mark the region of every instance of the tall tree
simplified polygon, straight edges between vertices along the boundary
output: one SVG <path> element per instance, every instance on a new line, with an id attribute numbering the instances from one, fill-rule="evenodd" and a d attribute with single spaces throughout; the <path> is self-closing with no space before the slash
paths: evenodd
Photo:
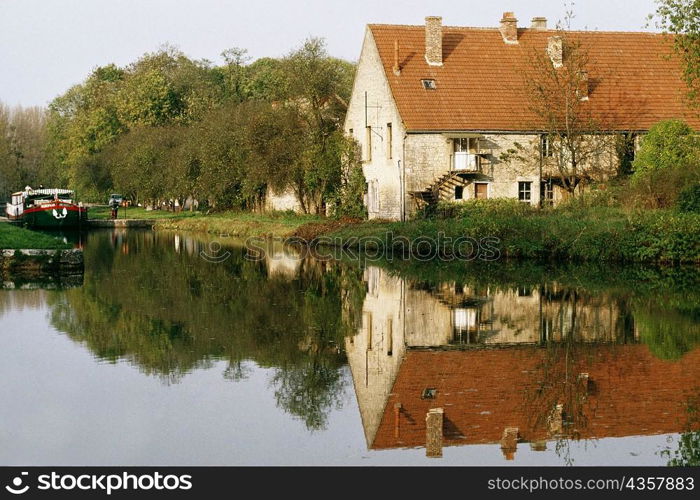
<path id="1" fill-rule="evenodd" d="M 543 139 L 536 145 L 543 162 L 544 173 L 549 174 L 569 195 L 575 195 L 577 188 L 582 181 L 596 174 L 603 174 L 613 170 L 610 160 L 616 145 L 616 137 L 601 133 L 604 125 L 610 130 L 612 124 L 601 124 L 592 112 L 588 100 L 588 73 L 591 63 L 588 52 L 578 39 L 574 38 L 565 30 L 559 30 L 556 36 L 550 38 L 547 49 L 533 52 L 529 71 L 524 74 L 529 102 L 529 108 L 537 121 L 532 125 L 543 132 Z"/>
<path id="2" fill-rule="evenodd" d="M 311 38 L 306 41 L 301 48 L 288 55 L 283 62 L 288 77 L 289 99 L 287 104 L 295 109 L 304 126 L 306 148 L 301 162 L 297 166 L 302 170 L 296 177 L 296 190 L 299 201 L 305 209 L 322 213 L 326 199 L 337 189 L 340 183 L 343 146 L 339 132 L 347 107 L 355 65 L 331 57 L 327 54 L 323 39 Z"/>
<path id="3" fill-rule="evenodd" d="M 656 27 L 667 33 L 673 34 L 673 47 L 676 53 L 681 59 L 683 63 L 683 76 L 688 88 L 688 94 L 691 103 L 695 106 L 700 105 L 698 99 L 700 92 L 700 3 L 696 0 L 656 0 L 657 8 L 654 14 L 649 16 L 650 21 L 655 21 Z"/>
<path id="4" fill-rule="evenodd" d="M 37 107 L 24 108 L 20 107 L 10 108 L 0 103 L 0 198 L 6 198 L 11 192 L 22 189 L 27 184 L 33 185 L 42 181 L 42 171 L 45 147 L 46 117 L 44 110 Z"/>

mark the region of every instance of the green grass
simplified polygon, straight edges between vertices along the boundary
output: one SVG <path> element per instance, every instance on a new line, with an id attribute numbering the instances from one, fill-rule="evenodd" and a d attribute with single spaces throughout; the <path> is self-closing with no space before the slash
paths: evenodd
<path id="1" fill-rule="evenodd" d="M 205 232 L 219 234 L 223 234 L 234 237 L 250 237 L 254 236 L 281 237 L 288 236 L 304 224 L 321 222 L 322 218 L 316 215 L 300 215 L 287 212 L 275 212 L 264 214 L 228 211 L 206 215 L 200 214 L 190 217 L 178 218 L 174 217 L 161 219 L 156 224 L 155 229 L 167 229 Z"/>
<path id="2" fill-rule="evenodd" d="M 170 212 L 163 210 L 154 210 L 148 211 L 140 207 L 120 207 L 118 214 L 118 219 L 157 219 L 155 229 L 162 229 L 215 233 L 238 237 L 261 236 L 276 236 L 283 237 L 288 235 L 304 224 L 318 222 L 324 219 L 315 215 L 301 215 L 290 212 L 272 212 L 263 214 L 237 211 L 216 212 L 208 214 L 195 211 Z M 88 212 L 89 219 L 96 220 L 106 220 L 112 218 L 109 206 L 89 207 Z"/>
<path id="3" fill-rule="evenodd" d="M 120 207 L 118 211 L 118 219 L 160 219 L 183 218 L 201 216 L 200 212 L 192 212 L 186 211 L 176 212 L 172 212 L 164 210 L 146 210 L 141 207 Z M 88 207 L 88 219 L 103 220 L 111 218 L 111 209 L 107 206 Z"/>
<path id="4" fill-rule="evenodd" d="M 6 223 L 0 223 L 0 249 L 70 249 L 71 245 L 65 243 L 59 238 L 36 232 Z"/>

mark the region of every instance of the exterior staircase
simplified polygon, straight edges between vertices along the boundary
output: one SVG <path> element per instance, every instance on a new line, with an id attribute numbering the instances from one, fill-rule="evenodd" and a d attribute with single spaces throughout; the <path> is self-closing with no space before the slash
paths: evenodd
<path id="1" fill-rule="evenodd" d="M 456 186 L 466 186 L 467 182 L 465 178 L 465 173 L 460 172 L 450 171 L 445 174 L 436 180 L 428 187 L 422 191 L 412 191 L 410 193 L 416 201 L 419 209 L 422 209 L 428 206 L 432 206 L 437 205 L 438 201 L 445 199 L 454 199 L 454 190 Z"/>

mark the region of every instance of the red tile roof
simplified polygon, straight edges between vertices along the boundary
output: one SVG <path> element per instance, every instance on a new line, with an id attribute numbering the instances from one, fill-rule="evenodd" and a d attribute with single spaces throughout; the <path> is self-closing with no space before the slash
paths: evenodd
<path id="1" fill-rule="evenodd" d="M 425 26 L 370 25 L 392 92 L 408 131 L 451 130 L 505 131 L 533 130 L 538 118 L 530 112 L 523 75 L 528 74 L 533 51 L 544 51 L 549 37 L 559 34 L 553 30 L 518 29 L 519 43 L 514 45 L 505 44 L 498 29 L 451 27 L 443 27 L 443 63 L 442 67 L 430 66 L 425 61 Z M 589 55 L 590 107 L 595 116 L 611 130 L 646 130 L 662 119 L 679 118 L 686 120 L 696 129 L 700 129 L 700 119 L 685 103 L 686 87 L 681 78 L 681 64 L 673 54 L 670 36 L 643 32 L 572 32 L 566 35 L 573 40 L 579 40 Z M 397 77 L 392 70 L 394 62 L 394 43 L 398 39 L 401 74 Z M 424 90 L 420 79 L 436 79 L 437 90 Z"/>
<path id="2" fill-rule="evenodd" d="M 578 438 L 601 438 L 683 432 L 688 421 L 688 400 L 697 396 L 700 377 L 700 349 L 695 349 L 676 361 L 666 361 L 655 357 L 645 345 L 613 345 L 609 346 L 592 346 L 579 354 L 576 360 L 565 367 L 563 355 L 547 365 L 549 375 L 545 375 L 543 363 L 547 360 L 547 349 L 535 347 L 511 348 L 465 351 L 408 351 L 396 379 L 377 433 L 372 444 L 373 449 L 424 446 L 426 437 L 425 416 L 430 408 L 444 408 L 444 445 L 499 443 L 506 427 L 517 427 L 522 440 L 532 442 L 551 438 L 546 427 L 546 416 L 559 396 L 565 374 L 588 373 L 590 384 L 587 397 L 582 406 L 583 417 L 577 419 L 575 428 Z M 436 399 L 420 399 L 425 388 L 436 388 Z M 397 428 L 395 404 L 401 404 Z"/>

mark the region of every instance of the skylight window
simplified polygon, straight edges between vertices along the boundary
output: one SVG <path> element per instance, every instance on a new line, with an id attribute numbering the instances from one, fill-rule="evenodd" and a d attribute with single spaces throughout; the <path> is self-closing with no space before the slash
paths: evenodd
<path id="1" fill-rule="evenodd" d="M 434 79 L 422 79 L 421 81 L 424 88 L 424 89 L 429 90 L 435 90 L 436 88 L 436 83 Z"/>
<path id="2" fill-rule="evenodd" d="M 421 399 L 435 399 L 437 390 L 436 388 L 425 388 L 421 396 Z"/>

